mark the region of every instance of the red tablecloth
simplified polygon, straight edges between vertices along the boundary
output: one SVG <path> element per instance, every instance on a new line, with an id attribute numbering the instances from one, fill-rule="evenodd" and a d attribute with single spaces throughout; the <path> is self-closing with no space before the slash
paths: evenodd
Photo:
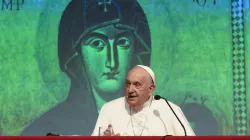
<path id="1" fill-rule="evenodd" d="M 142 137 L 123 137 L 125 136 L 119 137 L 120 136 L 112 137 L 98 137 L 80 136 L 42 136 L 38 137 L 28 136 L 26 137 L 22 136 L 2 136 L 1 138 L 0 136 L 0 140 L 41 140 L 45 139 L 44 140 L 48 139 L 49 140 L 113 140 L 111 139 L 119 140 L 117 139 L 126 140 L 148 140 L 148 139 L 155 140 L 162 140 L 163 138 L 162 136 L 148 137 L 140 136 Z M 164 138 L 166 139 L 164 140 L 250 140 L 250 136 L 194 136 L 179 137 L 175 136 L 169 136 Z"/>

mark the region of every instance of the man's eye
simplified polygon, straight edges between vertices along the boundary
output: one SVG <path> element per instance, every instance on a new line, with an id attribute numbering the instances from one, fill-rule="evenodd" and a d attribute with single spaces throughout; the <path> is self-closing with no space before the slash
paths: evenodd
<path id="1" fill-rule="evenodd" d="M 103 48 L 107 45 L 106 44 L 103 40 L 99 39 L 94 39 L 90 42 L 90 46 L 93 48 L 100 50 L 105 49 Z"/>
<path id="2" fill-rule="evenodd" d="M 129 87 L 131 85 L 128 83 L 127 82 L 126 87 Z"/>
<path id="3" fill-rule="evenodd" d="M 131 45 L 131 43 L 129 39 L 125 37 L 122 37 L 117 40 L 117 45 L 123 49 L 128 49 Z"/>
<path id="4" fill-rule="evenodd" d="M 138 87 L 137 88 L 141 86 L 141 85 L 142 84 L 138 83 L 133 84 L 136 86 L 134 87 Z"/>

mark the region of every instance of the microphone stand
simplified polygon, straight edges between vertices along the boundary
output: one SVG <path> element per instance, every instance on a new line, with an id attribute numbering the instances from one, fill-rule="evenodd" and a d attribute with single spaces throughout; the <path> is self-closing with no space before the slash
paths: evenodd
<path id="1" fill-rule="evenodd" d="M 168 101 L 164 98 L 158 95 L 157 96 L 156 94 L 155 99 L 159 99 L 158 100 L 161 98 L 164 99 L 173 113 L 181 125 L 184 131 L 185 135 L 186 136 L 187 136 L 185 127 L 184 126 L 174 111 Z M 172 136 L 170 135 L 165 135 L 162 140 L 163 140 L 168 136 Z"/>
<path id="2" fill-rule="evenodd" d="M 185 135 L 186 136 L 187 136 L 186 131 L 184 126 L 174 111 L 168 101 L 164 98 L 163 98 L 166 102 L 172 111 L 175 116 L 176 117 L 183 128 Z"/>
<path id="3" fill-rule="evenodd" d="M 59 134 L 49 133 L 47 133 L 46 136 L 61 136 Z"/>
<path id="4" fill-rule="evenodd" d="M 166 137 L 171 136 L 173 135 L 166 135 L 161 139 L 164 140 L 165 140 Z"/>

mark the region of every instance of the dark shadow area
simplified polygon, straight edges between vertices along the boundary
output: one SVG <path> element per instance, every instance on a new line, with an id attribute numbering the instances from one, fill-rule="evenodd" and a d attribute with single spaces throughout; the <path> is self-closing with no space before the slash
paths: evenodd
<path id="1" fill-rule="evenodd" d="M 212 113 L 208 108 L 203 105 L 195 103 L 186 103 L 182 106 L 182 110 L 189 122 L 193 122 L 195 127 L 193 128 L 196 135 L 220 135 L 218 128 L 218 124 L 215 118 Z"/>

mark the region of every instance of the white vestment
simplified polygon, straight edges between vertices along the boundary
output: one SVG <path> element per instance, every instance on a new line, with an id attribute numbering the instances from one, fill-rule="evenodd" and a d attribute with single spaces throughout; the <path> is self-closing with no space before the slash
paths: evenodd
<path id="1" fill-rule="evenodd" d="M 131 110 L 129 106 L 126 101 L 126 97 L 122 97 L 104 104 L 99 114 L 92 136 L 98 136 L 99 132 L 99 127 L 107 126 L 111 124 L 113 128 L 114 134 L 120 133 L 121 136 L 163 136 L 167 135 L 178 136 L 185 136 L 184 130 L 178 120 L 173 113 L 166 102 L 162 99 L 158 100 L 155 100 L 151 97 L 144 105 L 143 109 L 137 112 Z M 182 111 L 178 106 L 171 102 L 169 103 L 184 126 L 185 127 L 187 136 L 196 136 L 192 129 L 185 117 Z"/>

